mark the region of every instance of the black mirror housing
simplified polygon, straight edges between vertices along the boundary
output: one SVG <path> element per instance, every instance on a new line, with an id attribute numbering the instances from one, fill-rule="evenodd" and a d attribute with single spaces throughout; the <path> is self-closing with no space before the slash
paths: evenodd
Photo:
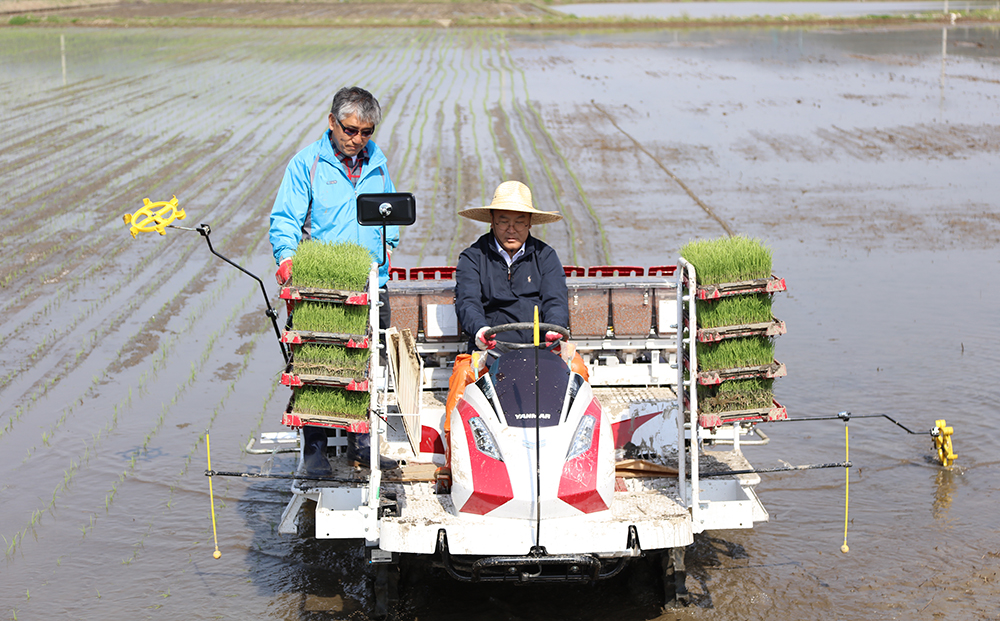
<path id="1" fill-rule="evenodd" d="M 416 210 L 415 199 L 411 193 L 380 193 L 376 194 L 362 194 L 357 196 L 357 219 L 359 224 L 363 226 L 382 226 L 383 256 L 380 266 L 384 265 L 388 258 L 386 246 L 386 227 L 391 225 L 400 226 L 412 225 L 416 218 Z"/>
<path id="2" fill-rule="evenodd" d="M 357 221 L 363 226 L 406 226 L 414 224 L 416 217 L 416 210 L 415 199 L 411 193 L 380 193 L 378 194 L 362 194 L 357 197 Z"/>

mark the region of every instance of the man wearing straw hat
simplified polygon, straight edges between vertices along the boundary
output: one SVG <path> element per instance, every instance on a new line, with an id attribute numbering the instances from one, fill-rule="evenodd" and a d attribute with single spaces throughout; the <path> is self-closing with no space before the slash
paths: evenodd
<path id="1" fill-rule="evenodd" d="M 487 328 L 503 324 L 534 321 L 534 307 L 539 308 L 539 321 L 569 327 L 568 294 L 563 267 L 556 253 L 551 247 L 530 235 L 531 225 L 558 222 L 562 217 L 559 213 L 540 211 L 534 207 L 529 187 L 518 181 L 506 181 L 497 187 L 491 205 L 459 211 L 460 216 L 492 225 L 490 229 L 460 255 L 456 272 L 456 313 L 462 329 L 473 336 L 468 351 L 492 349 L 497 342 L 485 336 Z M 448 432 L 450 413 L 462 395 L 467 384 L 475 381 L 482 369 L 473 370 L 471 354 L 457 356 L 449 384 L 444 430 Z M 563 347 L 564 357 L 576 373 L 589 377 L 585 366 L 572 347 Z M 534 338 L 530 331 L 510 331 L 496 336 L 504 341 L 527 343 Z M 547 332 L 544 339 L 550 343 L 559 339 L 559 333 Z"/>
<path id="2" fill-rule="evenodd" d="M 562 217 L 559 213 L 540 211 L 534 207 L 529 187 L 518 181 L 507 181 L 499 185 L 490 205 L 462 210 L 458 215 L 490 224 L 492 228 L 460 255 L 456 273 L 456 311 L 460 325 L 467 334 L 474 335 L 468 350 L 492 348 L 492 343 L 483 334 L 490 327 L 508 323 L 533 321 L 535 305 L 539 310 L 540 321 L 569 327 L 568 295 L 563 267 L 556 253 L 551 247 L 530 235 L 531 225 L 558 222 Z M 498 335 L 503 340 L 525 343 L 531 341 L 532 334 L 526 330 Z M 554 332 L 546 335 L 548 341 L 559 338 Z"/>

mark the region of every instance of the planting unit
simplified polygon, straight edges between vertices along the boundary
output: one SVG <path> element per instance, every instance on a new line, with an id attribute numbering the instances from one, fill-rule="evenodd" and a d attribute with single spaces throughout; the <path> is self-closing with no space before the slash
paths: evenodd
<path id="1" fill-rule="evenodd" d="M 344 441 L 331 429 L 328 444 L 335 475 L 326 480 L 299 479 L 291 486 L 294 494 L 278 526 L 281 533 L 298 533 L 298 516 L 306 498 L 315 501 L 315 537 L 363 539 L 376 576 L 376 614 L 384 613 L 392 597 L 401 554 L 424 559 L 460 581 L 587 582 L 611 577 L 640 556 L 657 557 L 665 601 L 686 601 L 684 553 L 696 533 L 714 529 L 749 528 L 768 516 L 752 488 L 761 480 L 739 450 L 740 436 L 753 432 L 751 426 L 727 423 L 709 428 L 698 425 L 697 409 L 679 408 L 675 386 L 692 387 L 676 357 L 694 360 L 696 338 L 683 329 L 681 308 L 694 312 L 686 282 L 694 282 L 693 268 L 680 283 L 675 266 L 599 268 L 566 267 L 571 309 L 584 334 L 569 341 L 586 363 L 590 380 L 576 374 L 554 353 L 538 350 L 537 381 L 533 372 L 534 348 L 485 356 L 487 374 L 470 386 L 450 417 L 450 435 L 445 433 L 445 405 L 454 356 L 466 350 L 468 338 L 458 327 L 454 309 L 454 267 L 394 270 L 388 287 L 396 325 L 387 331 L 389 372 L 379 368 L 374 354 L 368 380 L 372 397 L 368 423 L 374 448 L 368 464 L 350 464 L 337 447 Z M 284 421 L 294 426 L 315 420 L 294 411 L 294 403 Z M 372 309 L 368 345 L 377 344 L 378 316 Z M 313 334 L 285 332 L 286 343 L 316 338 Z M 378 294 L 373 267 L 368 297 L 373 310 Z M 597 303 L 574 303 L 589 291 Z M 390 458 L 400 467 L 385 469 L 379 458 Z M 362 430 L 358 422 L 326 425 Z"/>

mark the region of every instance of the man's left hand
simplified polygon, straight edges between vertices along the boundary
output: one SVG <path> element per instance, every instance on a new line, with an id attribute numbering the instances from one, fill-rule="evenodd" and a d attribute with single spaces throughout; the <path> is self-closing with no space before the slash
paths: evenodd
<path id="1" fill-rule="evenodd" d="M 547 331 L 545 334 L 545 338 L 546 346 L 553 349 L 551 350 L 555 353 L 559 353 L 561 342 L 562 336 L 560 333 L 552 331 Z"/>

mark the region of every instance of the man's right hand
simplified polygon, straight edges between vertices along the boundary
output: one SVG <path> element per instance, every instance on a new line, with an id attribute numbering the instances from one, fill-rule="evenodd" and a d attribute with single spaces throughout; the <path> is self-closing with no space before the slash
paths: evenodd
<path id="1" fill-rule="evenodd" d="M 292 266 L 293 262 L 292 258 L 287 258 L 282 260 L 276 273 L 276 280 L 279 285 L 283 286 L 291 279 L 292 273 Z"/>
<path id="2" fill-rule="evenodd" d="M 481 350 L 493 349 L 496 345 L 496 340 L 492 338 L 487 339 L 485 334 L 489 327 L 485 326 L 480 328 L 476 335 L 475 342 L 476 346 Z"/>

